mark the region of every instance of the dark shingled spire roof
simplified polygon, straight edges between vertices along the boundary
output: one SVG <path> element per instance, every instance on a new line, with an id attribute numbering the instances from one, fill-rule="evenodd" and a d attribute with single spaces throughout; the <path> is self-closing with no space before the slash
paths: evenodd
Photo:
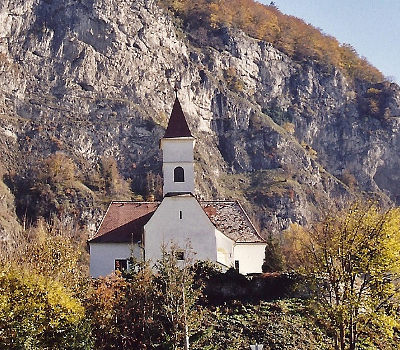
<path id="1" fill-rule="evenodd" d="M 164 138 L 187 137 L 192 137 L 192 135 L 189 128 L 181 106 L 179 101 L 177 97 L 176 97 L 175 101 L 169 122 L 165 133 Z"/>

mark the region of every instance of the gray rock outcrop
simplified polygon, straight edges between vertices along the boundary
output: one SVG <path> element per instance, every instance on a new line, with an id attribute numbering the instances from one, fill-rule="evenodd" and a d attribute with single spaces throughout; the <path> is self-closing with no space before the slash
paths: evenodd
<path id="1" fill-rule="evenodd" d="M 81 173 L 90 173 L 103 156 L 114 157 L 123 176 L 132 179 L 132 187 L 139 192 L 143 190 L 141 183 L 148 173 L 161 174 L 161 159 L 158 142 L 163 133 L 173 103 L 175 83 L 180 82 L 179 97 L 191 128 L 197 139 L 197 195 L 206 198 L 237 197 L 247 203 L 265 232 L 279 232 L 295 222 L 304 224 L 314 219 L 323 208 L 348 199 L 353 191 L 373 192 L 386 201 L 400 204 L 400 133 L 400 88 L 396 84 L 382 83 L 374 86 L 350 81 L 335 67 L 328 71 L 314 62 L 295 62 L 268 43 L 251 38 L 240 31 L 232 29 L 220 30 L 219 45 L 198 47 L 191 36 L 178 28 L 172 17 L 153 0 L 122 1 L 110 0 L 79 1 L 75 0 L 5 0 L 0 7 L 0 148 L 3 164 L 9 174 L 22 174 L 26 177 L 43 159 L 56 152 L 63 152 L 73 159 Z M 363 107 L 377 90 L 380 94 L 379 111 L 371 116 Z M 87 209 L 81 212 L 87 223 L 94 220 L 97 214 L 89 214 Z"/>

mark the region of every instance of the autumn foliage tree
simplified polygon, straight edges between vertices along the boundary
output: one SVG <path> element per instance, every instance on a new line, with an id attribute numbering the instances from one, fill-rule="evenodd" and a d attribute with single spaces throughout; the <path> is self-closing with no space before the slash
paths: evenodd
<path id="1" fill-rule="evenodd" d="M 61 189 L 72 185 L 72 184 L 75 179 L 76 168 L 73 160 L 63 153 L 62 152 L 58 152 L 51 155 L 43 161 L 42 165 L 38 171 L 38 179 L 41 184 L 48 184 L 53 187 L 57 189 Z"/>
<path id="2" fill-rule="evenodd" d="M 103 157 L 101 161 L 101 175 L 104 182 L 104 189 L 107 195 L 115 196 L 117 197 L 121 197 L 125 199 L 129 199 L 131 194 L 130 191 L 130 187 L 128 182 L 126 182 L 119 172 L 116 160 L 112 157 Z"/>
<path id="3" fill-rule="evenodd" d="M 96 349 L 151 349 L 155 348 L 166 349 L 189 349 L 189 340 L 200 319 L 200 314 L 196 303 L 200 293 L 198 288 L 193 288 L 194 272 L 189 264 L 185 264 L 178 261 L 175 248 L 163 251 L 163 256 L 152 268 L 148 263 L 131 260 L 131 269 L 123 275 L 119 273 L 94 280 L 89 296 L 85 302 L 89 316 L 92 320 Z"/>
<path id="4" fill-rule="evenodd" d="M 35 350 L 58 350 L 73 349 L 80 350 L 91 349 L 92 344 L 89 323 L 85 317 L 85 311 L 79 300 L 60 283 L 47 277 L 25 269 L 18 269 L 11 267 L 0 271 L 0 348 L 12 350 L 26 349 Z"/>
<path id="5" fill-rule="evenodd" d="M 163 248 L 162 258 L 157 262 L 156 267 L 158 272 L 155 280 L 157 289 L 160 294 L 161 307 L 160 314 L 163 320 L 163 337 L 165 342 L 166 348 L 175 350 L 183 348 L 189 350 L 190 337 L 193 333 L 201 319 L 199 310 L 196 303 L 200 295 L 200 290 L 193 287 L 194 281 L 194 272 L 192 268 L 193 263 L 191 250 L 187 246 L 183 251 L 174 245 L 168 250 Z"/>
<path id="6" fill-rule="evenodd" d="M 23 267 L 39 275 L 44 276 L 59 282 L 64 286 L 72 291 L 78 291 L 85 279 L 85 253 L 82 248 L 84 236 L 80 229 L 72 225 L 65 225 L 56 220 L 50 224 L 41 218 L 36 224 L 19 233 L 9 236 L 7 240 L 2 242 L 0 256 L 0 267 L 5 268 L 9 266 Z"/>
<path id="7" fill-rule="evenodd" d="M 44 220 L 40 220 L 36 225 L 24 231 L 9 235 L 6 240 L 1 242 L 0 259 L 0 349 L 28 349 L 32 350 L 63 349 L 91 349 L 92 344 L 90 324 L 80 299 L 85 290 L 85 277 L 81 262 L 80 241 L 73 235 L 73 231 L 56 225 L 49 226 Z"/>
<path id="8" fill-rule="evenodd" d="M 359 56 L 353 47 L 346 44 L 342 45 L 333 37 L 325 34 L 320 30 L 293 16 L 284 15 L 273 5 L 267 6 L 253 0 L 197 0 L 193 1 L 185 0 L 163 0 L 160 4 L 166 6 L 173 12 L 182 19 L 189 31 L 201 33 L 203 43 L 205 35 L 201 28 L 211 31 L 227 27 L 241 29 L 252 37 L 272 43 L 275 47 L 294 59 L 298 61 L 315 61 L 330 70 L 333 66 L 338 68 L 353 80 L 361 80 L 375 83 L 384 80 L 381 72 L 370 64 L 366 59 Z"/>
<path id="9" fill-rule="evenodd" d="M 88 297 L 85 302 L 88 314 L 92 321 L 96 349 L 139 349 L 154 348 L 158 344 L 162 344 L 162 324 L 160 320 L 160 295 L 154 287 L 154 273 L 146 263 L 135 263 L 132 270 L 124 276 L 118 273 L 94 280 Z"/>
<path id="10" fill-rule="evenodd" d="M 20 178 L 16 177 L 12 179 L 17 195 L 17 214 L 25 221 L 29 224 L 33 223 L 40 217 L 44 217 L 48 218 L 53 214 L 61 215 L 64 213 L 73 211 L 70 205 L 76 192 L 76 185 L 79 180 L 76 166 L 73 159 L 69 157 L 63 152 L 56 152 L 45 158 L 29 170 L 24 178 Z"/>
<path id="11" fill-rule="evenodd" d="M 360 346 L 370 349 L 391 349 L 399 347 L 399 339 L 395 337 L 400 325 L 398 304 L 400 269 L 400 208 L 382 210 L 376 203 L 361 204 L 355 203 L 336 213 L 330 213 L 321 221 L 308 228 L 297 227 L 294 235 L 289 235 L 292 244 L 291 259 L 296 255 L 299 270 L 306 274 L 313 287 L 318 312 L 328 328 L 334 334 L 336 341 L 336 349 L 345 350 L 354 350 Z"/>

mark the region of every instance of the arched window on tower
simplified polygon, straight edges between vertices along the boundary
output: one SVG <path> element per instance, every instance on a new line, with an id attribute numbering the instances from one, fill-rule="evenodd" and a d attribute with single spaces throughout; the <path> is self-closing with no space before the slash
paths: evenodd
<path id="1" fill-rule="evenodd" d="M 176 167 L 174 170 L 174 182 L 184 182 L 184 169 L 181 167 Z"/>

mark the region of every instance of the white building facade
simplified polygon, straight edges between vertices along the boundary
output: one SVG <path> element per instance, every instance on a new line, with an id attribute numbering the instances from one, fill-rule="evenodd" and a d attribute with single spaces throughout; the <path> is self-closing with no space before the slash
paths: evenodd
<path id="1" fill-rule="evenodd" d="M 128 267 L 126 261 L 132 256 L 138 259 L 156 261 L 161 258 L 163 249 L 168 250 L 171 246 L 182 251 L 178 259 L 186 259 L 185 253 L 190 249 L 195 260 L 208 260 L 216 263 L 227 269 L 233 267 L 243 274 L 261 273 L 266 243 L 261 237 L 239 203 L 235 201 L 198 201 L 194 195 L 195 184 L 194 179 L 194 150 L 195 140 L 192 136 L 178 99 L 176 99 L 165 134 L 159 145 L 163 151 L 164 199 L 160 202 L 112 202 L 95 236 L 89 240 L 90 252 L 90 272 L 93 277 L 105 276 L 115 270 Z"/>

